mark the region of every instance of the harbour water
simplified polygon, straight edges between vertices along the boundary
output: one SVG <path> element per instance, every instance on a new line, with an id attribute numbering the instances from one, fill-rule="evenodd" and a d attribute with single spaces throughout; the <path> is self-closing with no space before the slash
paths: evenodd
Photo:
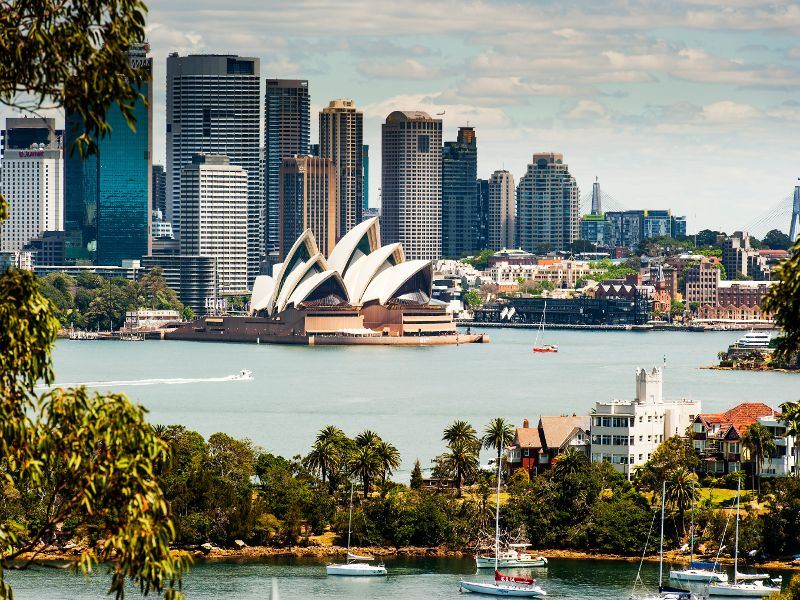
<path id="1" fill-rule="evenodd" d="M 297 600 L 309 598 L 332 598 L 365 600 L 482 598 L 477 595 L 461 596 L 458 591 L 460 579 L 491 581 L 491 571 L 475 575 L 474 561 L 467 559 L 394 559 L 385 561 L 389 575 L 384 578 L 326 577 L 324 562 L 286 558 L 254 563 L 220 562 L 195 564 L 183 582 L 187 600 L 228 598 L 240 600 L 269 600 L 273 577 L 281 600 Z M 528 570 L 550 597 L 577 600 L 617 600 L 630 598 L 638 567 L 636 562 L 572 560 L 553 559 L 547 569 Z M 103 597 L 110 579 L 104 575 L 87 578 L 64 571 L 38 569 L 33 571 L 9 574 L 17 600 L 85 600 Z M 644 563 L 642 570 L 642 583 L 637 586 L 634 598 L 653 598 L 657 589 L 658 563 Z M 702 584 L 692 588 L 700 595 L 704 589 Z M 137 597 L 136 591 L 131 587 L 131 598 Z M 789 575 L 784 573 L 784 580 L 788 582 Z"/>
<path id="2" fill-rule="evenodd" d="M 700 368 L 716 363 L 716 355 L 743 333 L 609 332 L 546 331 L 546 342 L 560 345 L 558 354 L 534 354 L 531 350 L 536 331 L 492 329 L 489 344 L 430 347 L 315 347 L 163 341 L 126 342 L 112 341 L 58 341 L 54 355 L 57 383 L 113 382 L 97 389 L 122 391 L 149 409 L 151 422 L 184 425 L 207 436 L 218 431 L 250 439 L 263 448 L 288 457 L 306 453 L 318 429 L 333 423 L 351 435 L 369 427 L 397 446 L 404 461 L 398 477 L 405 478 L 418 457 L 424 466 L 443 450 L 442 429 L 456 418 L 468 420 L 480 431 L 491 418 L 501 416 L 519 425 L 525 417 L 533 423 L 541 415 L 588 414 L 596 400 L 633 397 L 635 368 L 661 366 L 666 357 L 665 396 L 699 399 L 705 412 L 721 411 L 743 401 L 761 401 L 773 406 L 800 398 L 800 375 L 785 373 L 714 371 Z M 252 381 L 232 381 L 225 378 L 244 369 L 252 370 Z"/>

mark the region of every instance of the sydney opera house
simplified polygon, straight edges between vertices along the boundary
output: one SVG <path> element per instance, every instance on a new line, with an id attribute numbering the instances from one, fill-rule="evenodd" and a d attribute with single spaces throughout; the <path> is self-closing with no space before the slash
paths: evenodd
<path id="1" fill-rule="evenodd" d="M 468 343 L 485 341 L 483 336 L 458 334 L 451 313 L 447 312 L 446 305 L 432 298 L 432 262 L 428 260 L 406 260 L 400 243 L 381 245 L 378 218 L 373 218 L 360 223 L 341 238 L 327 258 L 321 253 L 311 230 L 306 230 L 294 243 L 282 263 L 274 265 L 272 274 L 257 277 L 253 286 L 249 316 L 230 316 L 206 317 L 180 327 L 167 336 L 174 339 L 195 339 L 326 345 L 331 344 L 399 344 L 403 345 Z"/>

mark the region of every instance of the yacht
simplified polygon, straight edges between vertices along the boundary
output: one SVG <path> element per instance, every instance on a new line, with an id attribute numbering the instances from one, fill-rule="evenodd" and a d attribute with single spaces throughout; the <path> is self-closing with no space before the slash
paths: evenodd
<path id="1" fill-rule="evenodd" d="M 359 577 L 384 576 L 388 574 L 386 568 L 383 564 L 377 565 L 368 564 L 369 562 L 374 561 L 374 557 L 368 556 L 360 556 L 351 552 L 352 517 L 354 485 L 351 482 L 349 515 L 346 563 L 331 563 L 326 566 L 326 571 L 327 575 L 345 576 L 361 576 Z"/>
<path id="2" fill-rule="evenodd" d="M 497 563 L 498 567 L 503 568 L 511 568 L 540 567 L 547 566 L 548 562 L 546 557 L 540 556 L 534 556 L 523 550 L 531 545 L 521 543 L 517 544 L 509 544 L 509 550 L 500 550 Z M 495 556 L 476 555 L 476 566 L 479 568 L 495 568 Z"/>
<path id="3" fill-rule="evenodd" d="M 735 347 L 743 349 L 768 349 L 772 336 L 770 332 L 757 332 L 752 330 L 734 343 Z"/>

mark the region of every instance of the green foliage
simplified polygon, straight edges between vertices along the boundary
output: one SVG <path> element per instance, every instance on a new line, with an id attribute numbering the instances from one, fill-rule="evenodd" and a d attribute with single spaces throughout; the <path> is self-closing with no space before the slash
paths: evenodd
<path id="1" fill-rule="evenodd" d="M 763 517 L 764 522 L 763 529 L 765 533 L 763 540 L 764 549 L 768 554 L 776 556 L 789 555 L 800 553 L 800 481 L 796 478 L 779 478 L 774 481 L 772 491 L 767 501 L 767 510 Z"/>
<path id="2" fill-rule="evenodd" d="M 181 319 L 185 321 L 193 321 L 195 318 L 195 314 L 193 310 L 190 305 L 185 305 L 181 312 Z"/>
<path id="3" fill-rule="evenodd" d="M 699 465 L 699 460 L 693 449 L 686 444 L 684 439 L 676 435 L 667 439 L 658 446 L 644 466 L 636 472 L 636 484 L 643 489 L 653 492 L 658 492 L 661 488 L 662 481 L 670 481 L 675 479 L 678 473 L 693 472 Z"/>
<path id="4" fill-rule="evenodd" d="M 637 248 L 636 255 L 657 256 L 674 256 L 685 252 L 693 248 L 693 243 L 687 239 L 685 240 L 677 240 L 667 235 L 662 237 L 653 237 L 644 239 Z"/>
<path id="5" fill-rule="evenodd" d="M 480 307 L 483 303 L 482 298 L 478 291 L 473 289 L 474 290 L 470 290 L 463 294 L 463 302 L 466 308 L 475 308 Z"/>
<path id="6" fill-rule="evenodd" d="M 539 281 L 527 280 L 523 278 L 517 278 L 520 293 L 525 293 L 540 297 L 544 291 L 551 291 L 555 289 L 554 283 L 546 280 Z"/>
<path id="7" fill-rule="evenodd" d="M 762 243 L 765 248 L 776 250 L 788 250 L 792 245 L 792 241 L 787 234 L 777 229 L 773 229 L 768 232 L 763 239 Z"/>
<path id="8" fill-rule="evenodd" d="M 462 261 L 471 265 L 476 269 L 480 271 L 486 270 L 488 267 L 488 262 L 490 258 L 494 255 L 494 250 L 486 249 L 479 252 L 476 256 L 470 258 L 466 258 Z"/>
<path id="9" fill-rule="evenodd" d="M 749 451 L 753 467 L 752 471 L 755 489 L 755 479 L 758 478 L 758 493 L 761 494 L 761 474 L 764 460 L 772 458 L 777 452 L 777 450 L 771 430 L 757 421 L 749 426 L 742 437 L 742 445 Z"/>
<path id="10" fill-rule="evenodd" d="M 776 323 L 784 332 L 775 351 L 776 358 L 787 361 L 791 358 L 800 356 L 800 239 L 792 248 L 793 255 L 775 268 L 773 272 L 773 280 L 779 281 L 770 288 L 767 295 L 762 301 L 762 309 L 771 314 Z"/>
<path id="11" fill-rule="evenodd" d="M 479 465 L 478 459 L 481 443 L 473 426 L 464 420 L 456 420 L 444 430 L 442 439 L 448 443 L 448 451 L 434 459 L 435 466 L 434 471 L 436 477 L 443 478 L 451 478 L 455 480 L 458 496 L 461 496 L 463 482 L 470 483 L 478 473 Z"/>
<path id="12" fill-rule="evenodd" d="M 513 426 L 502 418 L 495 418 L 490 421 L 485 430 L 481 441 L 485 449 L 495 449 L 498 461 L 500 459 L 502 450 L 513 443 L 515 435 L 515 430 Z"/>
<path id="13" fill-rule="evenodd" d="M 623 279 L 628 275 L 638 273 L 638 259 L 630 259 L 622 263 L 615 263 L 609 259 L 602 259 L 602 260 L 589 262 L 589 266 L 592 270 L 592 278 L 599 281 L 614 279 Z"/>
<path id="14" fill-rule="evenodd" d="M 683 315 L 686 309 L 684 302 L 678 300 L 672 299 L 670 307 L 670 314 L 674 317 Z"/>
<path id="15" fill-rule="evenodd" d="M 123 395 L 88 394 L 84 388 L 51 391 L 38 396 L 34 387 L 39 380 L 50 384 L 54 379 L 49 355 L 58 329 L 58 320 L 52 316 L 53 305 L 40 291 L 32 273 L 11 270 L 0 276 L 0 423 L 4 501 L 0 506 L 0 597 L 12 597 L 12 589 L 2 578 L 14 560 L 29 552 L 28 561 L 14 568 L 25 568 L 36 560 L 36 551 L 44 544 L 81 538 L 88 542 L 72 562 L 87 573 L 102 563 L 107 565 L 111 576 L 110 593 L 123 598 L 126 578 L 138 585 L 142 592 L 161 592 L 174 599 L 187 561 L 171 555 L 168 547 L 175 533 L 167 501 L 154 475 L 167 458 L 167 448 L 146 423 L 143 409 L 131 405 Z M 51 291 L 63 292 L 69 281 L 53 280 Z"/>
<path id="16" fill-rule="evenodd" d="M 147 9 L 142 0 L 86 0 L 66 3 L 54 0 L 27 0 L 23 2 L 4 3 L 0 16 L 0 51 L 4 66 L 0 80 L 0 103 L 23 110 L 33 111 L 45 105 L 62 107 L 68 113 L 76 114 L 86 126 L 78 139 L 78 151 L 83 154 L 96 151 L 96 140 L 111 131 L 105 115 L 115 103 L 132 129 L 135 123 L 132 109 L 137 99 L 147 100 L 136 91 L 145 78 L 143 70 L 132 67 L 127 54 L 132 45 L 145 42 L 145 16 Z"/>
<path id="17" fill-rule="evenodd" d="M 410 479 L 410 488 L 414 490 L 421 490 L 424 486 L 424 481 L 420 463 L 421 462 L 417 459 L 414 464 L 411 474 Z"/>

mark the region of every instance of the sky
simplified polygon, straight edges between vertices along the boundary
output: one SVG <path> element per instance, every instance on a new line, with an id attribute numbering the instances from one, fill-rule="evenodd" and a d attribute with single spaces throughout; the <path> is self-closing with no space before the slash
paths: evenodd
<path id="1" fill-rule="evenodd" d="M 380 181 L 380 124 L 393 109 L 420 110 L 442 115 L 445 140 L 455 140 L 458 125 L 475 126 L 478 142 L 478 174 L 484 178 L 500 167 L 510 170 L 518 181 L 536 151 L 562 152 L 584 195 L 597 176 L 604 191 L 624 208 L 667 208 L 687 216 L 689 232 L 709 228 L 731 231 L 753 225 L 757 218 L 791 194 L 800 172 L 800 3 L 796 0 L 577 0 L 573 1 L 341 0 L 151 0 L 147 29 L 154 62 L 154 160 L 164 162 L 165 63 L 168 53 L 232 53 L 261 58 L 262 87 L 264 78 L 308 78 L 312 105 L 312 143 L 317 141 L 317 112 L 333 98 L 352 98 L 365 113 L 364 141 L 370 145 L 370 203 L 376 206 Z M 780 226 L 788 231 L 788 215 Z"/>

